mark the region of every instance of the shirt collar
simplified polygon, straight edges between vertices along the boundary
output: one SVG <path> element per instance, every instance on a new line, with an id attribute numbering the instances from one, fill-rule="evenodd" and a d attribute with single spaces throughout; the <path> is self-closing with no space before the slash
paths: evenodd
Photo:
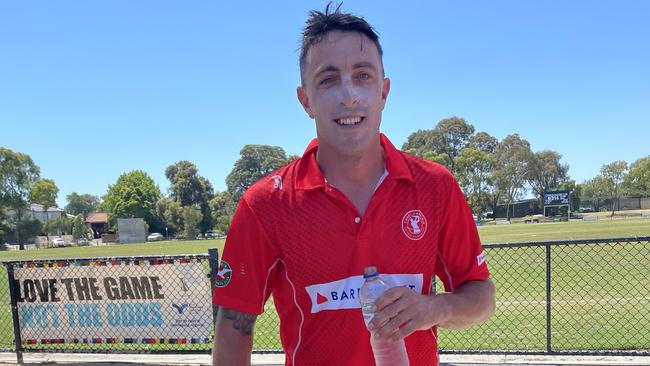
<path id="1" fill-rule="evenodd" d="M 301 159 L 298 163 L 295 187 L 298 189 L 310 190 L 326 187 L 325 178 L 316 160 L 316 152 L 318 148 L 318 143 L 317 139 L 313 139 L 306 149 Z M 380 142 L 384 151 L 386 169 L 389 175 L 392 179 L 404 179 L 413 182 L 413 178 L 410 170 L 401 152 L 394 147 L 394 146 L 384 134 L 380 134 Z"/>

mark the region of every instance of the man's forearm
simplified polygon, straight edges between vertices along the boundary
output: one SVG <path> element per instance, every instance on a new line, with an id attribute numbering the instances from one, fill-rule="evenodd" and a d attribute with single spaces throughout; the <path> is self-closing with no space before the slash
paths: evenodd
<path id="1" fill-rule="evenodd" d="M 215 325 L 215 331 L 212 360 L 213 366 L 229 366 L 250 365 L 250 358 L 253 342 L 253 337 L 252 333 L 256 318 L 256 315 L 238 312 L 227 308 L 220 308 L 218 312 L 217 319 Z"/>
<path id="2" fill-rule="evenodd" d="M 444 302 L 444 310 L 445 314 L 442 322 L 437 325 L 441 327 L 457 329 L 469 327 L 487 320 L 495 312 L 495 288 L 491 279 L 484 281 L 471 281 L 464 284 L 452 293 L 444 293 L 437 295 L 440 301 Z"/>

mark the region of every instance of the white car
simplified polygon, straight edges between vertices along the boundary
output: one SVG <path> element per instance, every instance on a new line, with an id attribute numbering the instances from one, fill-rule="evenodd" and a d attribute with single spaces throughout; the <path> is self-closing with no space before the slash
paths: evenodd
<path id="1" fill-rule="evenodd" d="M 86 246 L 90 244 L 90 243 L 87 239 L 83 238 L 79 238 L 77 241 L 77 245 L 80 246 Z"/>
<path id="2" fill-rule="evenodd" d="M 50 244 L 51 247 L 64 247 L 67 245 L 64 239 L 60 238 L 56 238 L 52 240 Z"/>
<path id="3" fill-rule="evenodd" d="M 164 236 L 160 233 L 152 233 L 147 236 L 147 241 L 159 241 L 164 240 Z"/>

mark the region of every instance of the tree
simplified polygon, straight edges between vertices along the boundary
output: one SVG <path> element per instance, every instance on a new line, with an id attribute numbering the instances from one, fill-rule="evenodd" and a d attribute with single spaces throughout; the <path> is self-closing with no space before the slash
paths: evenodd
<path id="1" fill-rule="evenodd" d="M 507 135 L 498 145 L 495 154 L 495 168 L 492 174 L 492 179 L 499 196 L 504 197 L 506 206 L 507 219 L 510 219 L 510 206 L 522 193 L 528 173 L 528 164 L 532 155 L 529 142 L 522 138 L 517 134 Z"/>
<path id="2" fill-rule="evenodd" d="M 233 216 L 237 205 L 229 191 L 222 191 L 224 192 L 217 193 L 214 198 L 210 201 L 210 208 L 214 223 L 214 229 L 224 234 L 227 234 Z"/>
<path id="3" fill-rule="evenodd" d="M 156 215 L 155 204 L 161 197 L 161 193 L 158 187 L 150 176 L 142 170 L 135 170 L 127 173 L 123 173 L 114 185 L 109 185 L 107 192 L 103 198 L 103 206 L 108 214 L 110 224 L 114 226 L 117 218 L 143 218 L 152 231 L 159 231 L 161 225 Z"/>
<path id="4" fill-rule="evenodd" d="M 24 244 L 28 242 L 29 239 L 33 238 L 38 235 L 41 231 L 42 225 L 39 220 L 22 220 L 17 222 L 15 231 L 16 235 L 16 239 L 21 249 L 24 249 Z"/>
<path id="5" fill-rule="evenodd" d="M 30 228 L 35 228 L 37 224 L 29 223 L 21 224 L 24 218 L 23 215 L 28 203 L 29 195 L 31 188 L 40 176 L 40 172 L 39 168 L 33 161 L 29 155 L 13 151 L 4 147 L 0 147 L 0 240 L 5 241 L 11 241 L 18 240 L 20 250 L 24 249 L 23 245 L 25 236 L 30 233 Z"/>
<path id="6" fill-rule="evenodd" d="M 402 148 L 403 150 L 429 160 L 438 162 L 446 166 L 455 174 L 456 170 L 454 160 L 467 145 L 475 131 L 474 126 L 466 122 L 463 118 L 451 117 L 440 121 L 433 130 L 419 130 L 408 137 L 407 141 Z"/>
<path id="7" fill-rule="evenodd" d="M 459 118 L 454 116 L 440 121 L 434 130 L 436 133 L 434 137 L 439 139 L 438 144 L 440 147 L 438 151 L 447 154 L 448 158 L 451 163 L 451 171 L 456 173 L 457 171 L 454 160 L 461 152 L 466 147 L 475 131 L 474 126 L 466 122 L 463 118 Z"/>
<path id="8" fill-rule="evenodd" d="M 431 144 L 432 139 L 433 141 L 433 130 L 419 130 L 408 136 L 407 141 L 402 145 L 402 150 L 410 153 L 419 157 L 423 157 L 424 153 L 432 151 Z"/>
<path id="9" fill-rule="evenodd" d="M 469 140 L 467 146 L 475 149 L 481 151 L 491 154 L 495 152 L 498 144 L 498 139 L 492 136 L 485 132 L 481 131 L 472 136 Z"/>
<path id="10" fill-rule="evenodd" d="M 457 177 L 465 195 L 467 196 L 468 202 L 474 213 L 479 217 L 481 213 L 485 210 L 487 194 L 487 186 L 491 184 L 490 175 L 494 167 L 495 160 L 493 155 L 471 147 L 467 147 L 456 157 L 455 162 L 458 172 Z"/>
<path id="11" fill-rule="evenodd" d="M 28 155 L 0 147 L 0 209 L 16 209 L 26 206 L 29 194 L 31 188 L 40 176 L 40 170 Z"/>
<path id="12" fill-rule="evenodd" d="M 623 186 L 626 194 L 637 196 L 650 197 L 650 155 L 643 158 L 638 159 L 630 165 L 629 170 L 624 179 Z"/>
<path id="13" fill-rule="evenodd" d="M 240 152 L 240 158 L 236 161 L 232 170 L 226 178 L 227 187 L 234 201 L 238 202 L 243 194 L 253 183 L 288 163 L 288 159 L 283 149 L 277 146 L 261 145 L 245 145 Z"/>
<path id="14" fill-rule="evenodd" d="M 178 202 L 182 206 L 199 205 L 203 218 L 199 226 L 201 231 L 205 231 L 211 229 L 213 225 L 212 218 L 210 213 L 209 202 L 214 196 L 214 190 L 212 184 L 204 177 L 198 174 L 198 169 L 193 163 L 183 160 L 167 167 L 165 173 L 171 184 L 169 189 L 171 197 Z"/>
<path id="15" fill-rule="evenodd" d="M 202 181 L 197 168 L 194 164 L 186 160 L 182 160 L 167 167 L 165 171 L 165 175 L 171 184 L 169 189 L 171 198 L 179 202 L 181 206 L 187 206 L 201 202 L 207 193 L 212 194 L 213 191 L 212 186 L 207 180 Z"/>
<path id="16" fill-rule="evenodd" d="M 42 229 L 43 232 L 48 235 L 63 235 L 72 233 L 73 226 L 74 220 L 64 215 L 59 218 L 47 221 L 43 226 Z"/>
<path id="17" fill-rule="evenodd" d="M 82 216 L 81 214 L 74 217 L 72 227 L 72 231 L 73 241 L 77 241 L 85 236 L 87 232 L 87 228 L 84 224 L 84 220 L 83 215 Z"/>
<path id="18" fill-rule="evenodd" d="M 537 196 L 541 206 L 543 203 L 544 193 L 550 191 L 558 189 L 560 185 L 568 179 L 568 165 L 560 163 L 561 155 L 555 151 L 545 150 L 540 152 L 536 152 L 530 155 L 530 159 L 528 163 L 527 175 L 527 179 L 533 191 Z"/>
<path id="19" fill-rule="evenodd" d="M 422 156 L 424 159 L 438 163 L 444 166 L 448 169 L 451 170 L 453 165 L 452 161 L 450 160 L 448 155 L 444 153 L 438 153 L 431 151 L 426 151 Z"/>
<path id="20" fill-rule="evenodd" d="M 31 188 L 30 193 L 30 203 L 40 204 L 46 209 L 49 207 L 56 207 L 56 199 L 58 195 L 59 190 L 54 181 L 50 179 L 38 179 Z"/>
<path id="21" fill-rule="evenodd" d="M 624 179 L 628 168 L 627 162 L 620 160 L 607 164 L 603 165 L 600 170 L 601 174 L 607 183 L 608 190 L 610 195 L 614 201 L 611 216 L 613 216 L 618 206 L 620 196 L 619 191 L 620 186 Z"/>
<path id="22" fill-rule="evenodd" d="M 159 218 L 160 218 L 165 229 L 165 235 L 169 235 L 174 236 L 183 230 L 184 225 L 183 208 L 178 201 L 170 198 L 161 198 L 156 204 L 156 211 Z"/>
<path id="23" fill-rule="evenodd" d="M 202 219 L 201 211 L 198 207 L 194 206 L 184 206 L 183 209 L 183 213 L 184 227 L 183 234 L 186 239 L 195 239 L 199 232 L 198 226 Z"/>
<path id="24" fill-rule="evenodd" d="M 595 210 L 600 212 L 600 205 L 602 201 L 608 194 L 609 189 L 607 180 L 601 175 L 599 175 L 589 180 L 585 181 L 580 185 L 582 190 L 581 195 L 581 201 L 588 201 L 592 203 Z"/>
<path id="25" fill-rule="evenodd" d="M 96 212 L 99 205 L 99 198 L 96 196 L 88 194 L 80 194 L 73 192 L 66 196 L 68 203 L 64 209 L 67 213 L 74 215 L 82 215 L 85 217 L 91 213 Z"/>

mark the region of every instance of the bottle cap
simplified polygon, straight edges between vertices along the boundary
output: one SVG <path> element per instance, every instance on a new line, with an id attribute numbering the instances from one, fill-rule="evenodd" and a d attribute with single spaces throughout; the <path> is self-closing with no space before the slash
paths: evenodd
<path id="1" fill-rule="evenodd" d="M 372 277 L 378 275 L 377 268 L 374 266 L 367 266 L 369 267 L 365 267 L 363 273 L 363 277 L 366 278 Z"/>

